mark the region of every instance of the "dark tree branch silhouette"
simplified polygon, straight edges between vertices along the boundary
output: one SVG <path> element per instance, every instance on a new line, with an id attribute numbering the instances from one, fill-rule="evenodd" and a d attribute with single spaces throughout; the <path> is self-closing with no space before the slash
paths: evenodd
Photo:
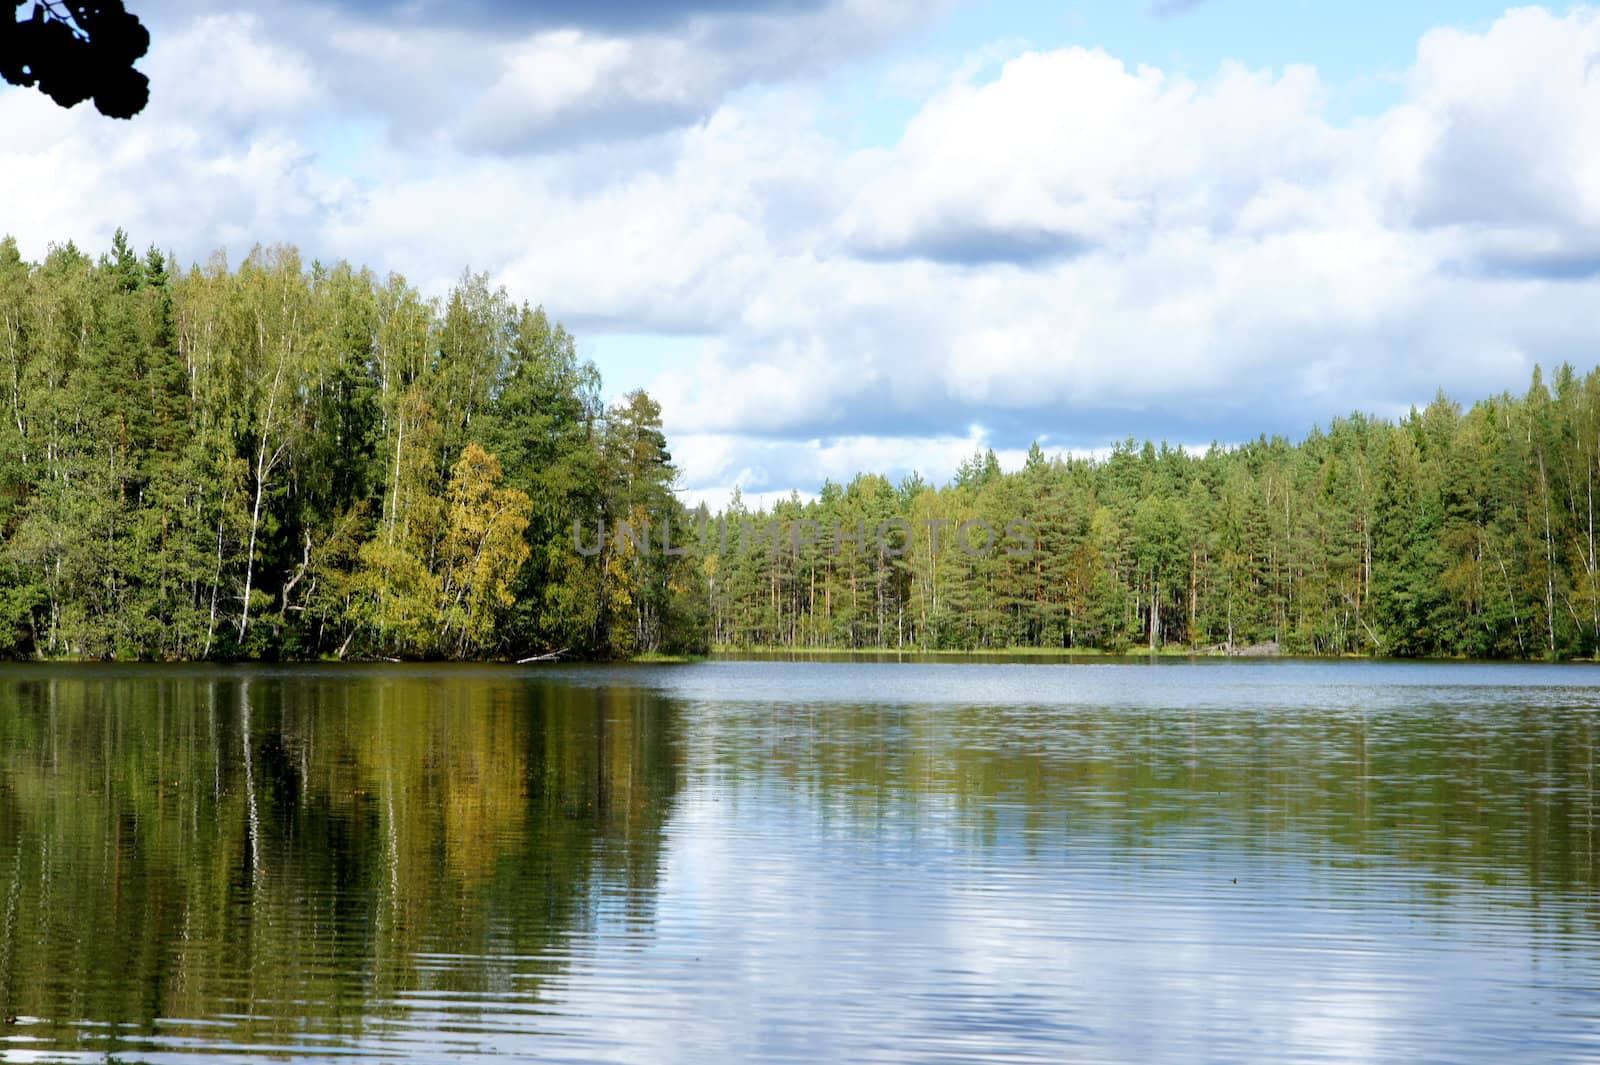
<path id="1" fill-rule="evenodd" d="M 36 0 L 29 18 L 0 18 L 0 75 L 13 85 L 36 86 L 62 107 L 70 108 L 91 97 L 98 111 L 107 116 L 127 119 L 141 111 L 148 101 L 149 80 L 131 65 L 148 51 L 149 33 L 136 16 L 128 12 L 121 0 L 79 3 L 62 0 Z M 12 0 L 14 10 L 27 0 Z"/>

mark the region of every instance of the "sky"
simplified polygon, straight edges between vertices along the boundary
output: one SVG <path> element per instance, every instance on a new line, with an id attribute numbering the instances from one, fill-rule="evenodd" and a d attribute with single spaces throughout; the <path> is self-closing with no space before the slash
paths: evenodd
<path id="1" fill-rule="evenodd" d="M 1098 453 L 1127 436 L 1193 447 L 1305 432 L 1354 411 L 1394 417 L 1444 391 L 1462 402 L 1527 387 L 1534 366 L 1600 360 L 1600 7 L 1508 7 L 1472 1 L 1285 5 L 1279 0 L 665 0 L 220 2 L 128 0 L 152 31 L 150 106 L 130 123 L 57 107 L 35 90 L 0 87 L 0 225 L 35 260 L 55 241 L 101 251 L 118 227 L 189 262 L 284 241 L 323 261 L 349 259 L 441 295 L 469 268 L 565 323 L 602 372 L 608 398 L 642 386 L 659 401 L 686 500 L 721 504 L 735 487 L 758 502 L 869 471 L 941 482 L 980 447 L 1014 468 L 1035 440 L 1049 452 Z"/>

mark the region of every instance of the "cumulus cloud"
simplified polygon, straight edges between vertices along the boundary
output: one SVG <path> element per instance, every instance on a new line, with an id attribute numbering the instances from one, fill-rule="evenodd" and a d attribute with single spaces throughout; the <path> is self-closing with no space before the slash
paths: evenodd
<path id="1" fill-rule="evenodd" d="M 983 430 L 974 427 L 963 433 L 916 436 L 855 435 L 794 441 L 751 439 L 732 435 L 686 431 L 673 436 L 675 460 L 696 471 L 697 479 L 680 494 L 690 506 L 704 501 L 712 510 L 722 506 L 737 488 L 749 510 L 770 509 L 773 503 L 797 494 L 804 499 L 814 498 L 825 481 L 845 485 L 858 473 L 876 471 L 922 472 L 926 479 L 945 480 L 964 461 L 990 448 L 993 442 Z M 1026 450 L 999 448 L 996 458 L 1012 468 L 1022 465 Z"/>
<path id="2" fill-rule="evenodd" d="M 1337 157 L 1337 135 L 1318 118 L 1320 89 L 1313 71 L 1295 67 L 1278 77 L 1231 66 L 1206 87 L 1150 68 L 1131 69 L 1103 52 L 1072 48 L 1050 53 L 1027 53 L 1007 63 L 997 78 L 985 84 L 957 83 L 934 97 L 910 123 L 902 140 L 880 163 L 842 219 L 848 243 L 875 256 L 904 254 L 939 259 L 928 248 L 986 246 L 998 253 L 983 260 L 1033 261 L 1042 247 L 1081 252 L 1096 248 L 1126 246 L 1181 227 L 1227 228 L 1268 182 L 1322 177 Z"/>
<path id="3" fill-rule="evenodd" d="M 1087 447 L 1130 432 L 1180 440 L 1239 440 L 1263 432 L 1296 432 L 1356 408 L 1393 416 L 1443 386 L 1463 398 L 1523 385 L 1534 361 L 1591 360 L 1599 320 L 1595 169 L 1600 163 L 1600 15 L 1583 8 L 1562 17 L 1537 9 L 1511 12 L 1482 34 L 1442 29 L 1423 39 L 1401 105 L 1342 127 L 1323 118 L 1323 88 L 1308 68 L 1271 73 L 1228 66 L 1200 84 L 1080 48 L 1019 55 L 989 81 L 966 77 L 930 98 L 893 147 L 842 159 L 855 191 L 834 222 L 835 258 L 783 276 L 797 313 L 742 321 L 693 368 L 668 371 L 657 385 L 689 425 L 710 424 L 743 441 L 835 431 L 838 425 L 910 438 L 938 427 L 979 423 L 996 443 L 1017 448 L 1036 435 Z M 831 350 L 828 368 L 787 353 Z"/>
<path id="4" fill-rule="evenodd" d="M 1194 443 L 1300 430 L 1356 408 L 1391 415 L 1445 387 L 1462 399 L 1524 385 L 1533 362 L 1593 361 L 1600 307 L 1600 12 L 1517 9 L 1478 33 L 1440 28 L 1421 39 L 1397 104 L 1352 122 L 1326 118 L 1327 89 L 1313 69 L 1255 70 L 1228 64 L 1203 79 L 1128 64 L 1099 50 L 1009 48 L 1005 62 L 963 64 L 934 84 L 893 144 L 856 149 L 825 133 L 826 89 L 809 76 L 895 35 L 922 18 L 910 3 L 822 0 L 791 5 L 685 5 L 663 22 L 540 24 L 434 20 L 335 7 L 293 33 L 252 13 L 170 15 L 148 63 L 159 90 L 139 121 L 112 125 L 23 91 L 0 92 L 0 185 L 27 208 L 6 222 L 35 256 L 54 238 L 100 247 L 117 225 L 197 259 L 217 246 L 294 239 L 313 257 L 349 256 L 438 291 L 470 264 L 585 333 L 706 335 L 701 353 L 643 380 L 660 399 L 690 491 L 803 492 L 862 468 L 945 477 L 980 444 L 1015 462 L 1034 437 L 1054 448 L 1091 449 L 1130 434 Z"/>
<path id="5" fill-rule="evenodd" d="M 938 16 L 953 0 L 681 0 L 663 4 L 607 3 L 418 2 L 266 3 L 261 0 L 235 0 L 232 11 L 253 21 L 264 48 L 287 49 L 312 58 L 319 80 L 320 111 L 377 117 L 389 135 L 410 150 L 438 150 L 439 141 L 468 152 L 522 154 L 553 151 L 586 141 L 611 141 L 680 128 L 708 117 L 728 94 L 751 84 L 770 85 L 828 72 L 879 47 Z M 158 31 L 204 19 L 212 10 L 191 0 L 169 0 L 151 13 Z M 225 76 L 204 82 L 222 98 L 242 96 Z M 282 83 L 300 80 L 284 69 Z"/>
<path id="6" fill-rule="evenodd" d="M 1600 11 L 1579 8 L 1563 18 L 1531 7 L 1510 12 L 1485 35 L 1440 28 L 1423 37 L 1409 80 L 1409 101 L 1389 118 L 1390 156 L 1397 164 L 1392 192 L 1397 206 L 1411 224 L 1457 240 L 1465 266 L 1492 274 L 1560 279 L 1593 276 L 1600 268 Z"/>
<path id="7" fill-rule="evenodd" d="M 538 33 L 504 50 L 494 82 L 464 109 L 459 136 L 468 148 L 504 152 L 542 150 L 576 141 L 617 139 L 683 126 L 709 115 L 731 90 L 752 83 L 768 83 L 818 73 L 870 50 L 919 23 L 941 7 L 904 0 L 834 0 L 828 3 L 714 4 L 691 10 L 693 17 L 675 31 L 620 35 L 581 27 Z"/>
<path id="8" fill-rule="evenodd" d="M 22 89 L 0 91 L 0 125 L 7 133 L 0 155 L 0 189 L 18 209 L 2 223 L 32 254 L 42 254 L 47 243 L 72 239 L 88 247 L 103 247 L 118 226 L 132 230 L 135 236 L 201 259 L 215 248 L 302 237 L 331 224 L 354 204 L 357 193 L 349 181 L 322 168 L 299 132 L 303 110 L 314 104 L 323 82 L 305 55 L 261 39 L 256 19 L 247 15 L 202 16 L 174 32 L 160 34 L 142 65 L 157 86 L 146 109 L 135 122 L 107 122 L 85 107 L 63 112 L 40 93 Z"/>

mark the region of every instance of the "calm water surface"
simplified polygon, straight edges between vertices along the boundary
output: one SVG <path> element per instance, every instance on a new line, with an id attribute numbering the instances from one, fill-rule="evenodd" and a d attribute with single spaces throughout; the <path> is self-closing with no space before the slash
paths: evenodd
<path id="1" fill-rule="evenodd" d="M 1254 1061 L 1600 1061 L 1600 910 L 1596 773 L 1600 667 L 1280 662 L 1046 665 L 728 662 L 656 667 L 0 668 L 0 1011 L 0 1061 L 453 1060 L 489 1053 L 552 1061 L 1221 1062 Z"/>

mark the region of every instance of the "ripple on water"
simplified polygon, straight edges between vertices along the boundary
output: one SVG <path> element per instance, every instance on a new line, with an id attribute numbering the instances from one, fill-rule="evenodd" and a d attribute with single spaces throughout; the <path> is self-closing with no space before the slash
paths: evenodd
<path id="1" fill-rule="evenodd" d="M 1597 669 L 1586 667 L 1278 663 L 1137 667 L 720 663 L 662 670 L 60 670 L 26 667 L 0 677 L 0 1007 L 19 1021 L 0 1030 L 0 1060 L 455 1060 L 489 1054 L 576 1061 L 1588 1061 L 1600 1054 L 1600 871 L 1595 850 Z"/>

